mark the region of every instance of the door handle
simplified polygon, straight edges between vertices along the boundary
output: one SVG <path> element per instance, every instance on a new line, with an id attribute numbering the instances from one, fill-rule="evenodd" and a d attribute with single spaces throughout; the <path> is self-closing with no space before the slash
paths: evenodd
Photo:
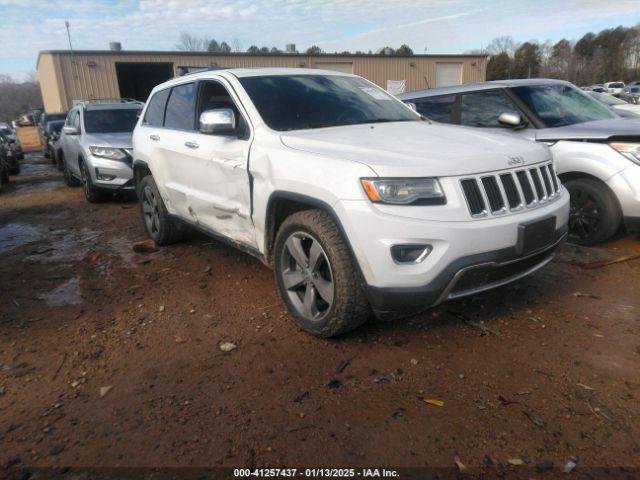
<path id="1" fill-rule="evenodd" d="M 149 138 L 153 141 L 159 141 L 160 139 L 161 138 L 157 135 L 153 134 L 154 135 L 150 135 Z"/>
<path id="2" fill-rule="evenodd" d="M 199 146 L 198 143 L 194 142 L 191 142 L 189 141 L 184 143 L 185 146 L 192 149 L 196 149 L 200 147 Z"/>

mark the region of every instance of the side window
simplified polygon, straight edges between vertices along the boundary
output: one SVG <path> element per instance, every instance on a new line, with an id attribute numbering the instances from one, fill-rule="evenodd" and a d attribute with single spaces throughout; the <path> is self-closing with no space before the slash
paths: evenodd
<path id="1" fill-rule="evenodd" d="M 194 130 L 195 118 L 195 83 L 190 83 L 173 87 L 167 103 L 164 125 L 166 128 L 170 128 L 182 130 Z"/>
<path id="2" fill-rule="evenodd" d="M 235 103 L 225 87 L 221 83 L 214 81 L 203 81 L 200 86 L 198 98 L 198 106 L 196 120 L 198 120 L 202 112 L 209 110 L 227 108 L 232 110 L 235 116 L 237 128 L 241 128 L 242 120 L 238 109 Z"/>
<path id="3" fill-rule="evenodd" d="M 428 118 L 437 122 L 452 123 L 453 121 L 452 115 L 455 102 L 455 94 L 444 95 L 411 100 L 416 106 L 418 112 Z"/>
<path id="4" fill-rule="evenodd" d="M 143 124 L 162 128 L 164 119 L 166 103 L 169 96 L 170 89 L 166 89 L 155 93 L 150 100 L 143 120 Z"/>
<path id="5" fill-rule="evenodd" d="M 503 113 L 520 113 L 516 107 L 503 91 L 485 91 L 463 94 L 461 98 L 460 115 L 462 125 L 481 127 L 500 127 L 498 117 Z"/>

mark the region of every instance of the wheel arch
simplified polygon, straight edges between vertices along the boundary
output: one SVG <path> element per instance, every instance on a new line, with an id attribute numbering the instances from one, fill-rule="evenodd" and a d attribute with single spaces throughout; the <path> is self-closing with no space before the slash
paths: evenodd
<path id="1" fill-rule="evenodd" d="M 138 159 L 133 161 L 133 165 L 134 181 L 136 192 L 138 191 L 140 183 L 144 177 L 148 175 L 153 175 L 149 167 L 147 162 Z"/>
<path id="2" fill-rule="evenodd" d="M 264 258 L 269 265 L 273 266 L 274 251 L 275 239 L 280 226 L 288 216 L 299 211 L 314 209 L 322 210 L 330 216 L 337 228 L 342 240 L 346 246 L 361 281 L 365 286 L 364 277 L 350 241 L 340 219 L 332 206 L 320 199 L 293 192 L 283 191 L 275 191 L 270 195 L 267 205 L 265 221 L 265 234 L 264 243 L 265 247 Z"/>

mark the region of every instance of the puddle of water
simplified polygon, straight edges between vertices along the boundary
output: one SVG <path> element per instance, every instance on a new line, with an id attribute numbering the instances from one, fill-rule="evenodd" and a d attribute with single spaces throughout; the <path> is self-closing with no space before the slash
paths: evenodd
<path id="1" fill-rule="evenodd" d="M 75 277 L 70 279 L 46 294 L 39 297 L 46 301 L 47 305 L 52 307 L 71 306 L 80 304 L 82 301 L 79 285 L 79 277 Z"/>
<path id="2" fill-rule="evenodd" d="M 51 174 L 57 172 L 57 170 L 55 166 L 51 164 L 41 164 L 27 163 L 23 163 L 21 169 L 20 176 L 42 176 Z"/>
<path id="3" fill-rule="evenodd" d="M 41 240 L 43 236 L 39 229 L 31 225 L 22 223 L 11 223 L 0 227 L 0 253 L 4 253 L 20 246 L 35 242 Z"/>
<path id="4" fill-rule="evenodd" d="M 58 188 L 61 188 L 65 185 L 60 181 L 46 181 L 37 184 L 29 183 L 15 184 L 15 191 L 22 193 L 42 192 L 51 191 Z"/>

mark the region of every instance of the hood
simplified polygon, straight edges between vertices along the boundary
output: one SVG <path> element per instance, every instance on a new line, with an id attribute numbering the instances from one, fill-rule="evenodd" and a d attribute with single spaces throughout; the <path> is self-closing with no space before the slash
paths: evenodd
<path id="1" fill-rule="evenodd" d="M 130 149 L 132 148 L 132 138 L 133 132 L 120 132 L 117 133 L 86 134 L 85 143 L 90 145 L 119 148 Z"/>
<path id="2" fill-rule="evenodd" d="M 388 123 L 353 125 L 282 133 L 281 142 L 289 148 L 314 154 L 353 161 L 367 165 L 382 177 L 417 176 L 457 176 L 506 169 L 514 156 L 528 164 L 549 160 L 550 154 L 547 148 L 534 142 L 517 138 L 512 135 L 486 132 L 480 129 L 424 122 L 394 122 Z"/>
<path id="3" fill-rule="evenodd" d="M 615 118 L 582 123 L 568 126 L 541 129 L 536 131 L 536 139 L 542 141 L 569 140 L 606 140 L 611 137 L 625 137 L 636 136 L 640 137 L 640 119 L 636 120 L 628 118 Z"/>

